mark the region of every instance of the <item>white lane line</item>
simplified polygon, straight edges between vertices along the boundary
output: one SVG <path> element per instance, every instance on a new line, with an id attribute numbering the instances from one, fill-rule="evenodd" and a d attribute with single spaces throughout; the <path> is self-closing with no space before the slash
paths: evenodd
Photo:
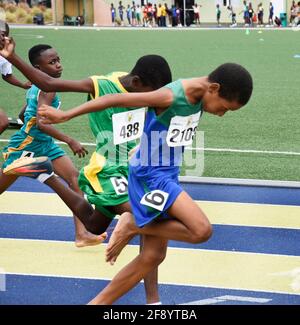
<path id="1" fill-rule="evenodd" d="M 186 150 L 206 151 L 217 152 L 221 152 L 242 153 L 247 153 L 260 154 L 281 155 L 285 155 L 300 156 L 300 152 L 286 151 L 276 151 L 262 150 L 246 149 L 242 149 L 222 148 L 202 148 L 194 147 L 196 148 L 191 147 L 187 147 Z M 86 142 L 81 142 L 82 145 L 96 147 L 96 143 Z M 9 139 L 0 139 L 0 142 L 6 143 L 9 142 Z M 66 143 L 59 141 L 54 142 L 58 144 L 66 145 Z"/>
<path id="2" fill-rule="evenodd" d="M 259 303 L 267 303 L 271 301 L 272 299 L 254 297 L 240 296 L 228 295 L 224 295 L 226 296 L 221 296 L 207 299 L 203 299 L 186 303 L 182 304 L 183 305 L 207 305 L 221 303 L 227 301 L 238 301 L 242 302 Z"/>

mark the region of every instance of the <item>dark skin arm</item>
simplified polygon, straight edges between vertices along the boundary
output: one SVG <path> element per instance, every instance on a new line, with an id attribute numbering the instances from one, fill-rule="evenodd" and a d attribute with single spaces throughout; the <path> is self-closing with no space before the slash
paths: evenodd
<path id="1" fill-rule="evenodd" d="M 5 113 L 1 110 L 0 111 L 0 134 L 8 127 L 9 123 L 8 119 Z"/>
<path id="2" fill-rule="evenodd" d="M 3 80 L 11 84 L 12 85 L 25 89 L 29 89 L 31 86 L 31 82 L 28 81 L 24 83 L 19 80 L 12 74 L 7 74 L 9 75 L 2 75 Z"/>
<path id="3" fill-rule="evenodd" d="M 25 105 L 20 112 L 18 116 L 19 116 L 20 120 L 24 123 L 24 116 L 27 105 Z"/>
<path id="4" fill-rule="evenodd" d="M 51 125 L 47 125 L 43 123 L 41 119 L 37 115 L 37 120 L 36 122 L 39 129 L 43 132 L 60 141 L 67 143 L 70 148 L 74 154 L 75 155 L 77 154 L 80 158 L 85 156 L 88 152 L 79 142 L 56 129 Z M 42 105 L 51 105 L 52 101 L 55 96 L 55 93 L 46 93 L 41 91 L 39 95 L 38 106 L 39 107 Z"/>
<path id="5" fill-rule="evenodd" d="M 141 107 L 155 107 L 157 115 L 163 112 L 166 108 L 170 106 L 173 100 L 173 94 L 171 90 L 167 88 L 162 88 L 153 92 L 131 93 L 107 95 L 99 97 L 94 100 L 90 101 L 72 109 L 64 112 L 62 111 L 54 111 L 51 107 L 44 105 L 40 107 L 38 112 L 44 123 L 60 123 L 80 115 L 103 110 L 110 107 L 134 107 L 132 108 Z"/>
<path id="6" fill-rule="evenodd" d="M 28 64 L 24 61 L 14 52 L 15 44 L 12 38 L 4 37 L 0 37 L 0 54 L 20 70 L 20 72 L 34 84 L 39 88 L 45 92 L 74 92 L 89 93 L 94 96 L 94 86 L 93 82 L 90 78 L 79 80 L 63 80 L 59 78 L 54 78 L 48 75 Z"/>

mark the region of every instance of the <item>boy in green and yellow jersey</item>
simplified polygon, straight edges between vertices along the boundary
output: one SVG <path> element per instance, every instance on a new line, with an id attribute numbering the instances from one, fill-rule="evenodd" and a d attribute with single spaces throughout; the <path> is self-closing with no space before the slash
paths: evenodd
<path id="1" fill-rule="evenodd" d="M 120 107 L 108 109 L 102 112 L 93 113 L 89 115 L 90 125 L 97 142 L 97 147 L 91 158 L 90 163 L 81 170 L 79 178 L 79 185 L 82 191 L 86 193 L 88 201 L 95 205 L 95 210 L 90 209 L 74 194 L 63 189 L 59 194 L 53 177 L 47 184 L 56 191 L 73 212 L 88 215 L 91 222 L 88 229 L 95 234 L 102 234 L 108 227 L 115 216 L 131 210 L 128 200 L 127 186 L 128 164 L 128 154 L 136 145 L 135 140 L 141 136 L 144 125 L 145 109 L 139 109 L 133 112 L 131 108 Z M 18 56 L 14 52 L 15 43 L 11 40 L 6 40 L 6 45 L 2 38 L 0 45 L 3 49 L 0 54 L 14 65 L 33 83 L 45 91 L 78 92 L 89 93 L 88 100 L 111 94 L 133 92 L 145 92 L 157 89 L 171 82 L 171 72 L 168 64 L 165 59 L 157 55 L 147 55 L 140 58 L 130 73 L 116 72 L 103 76 L 95 76 L 80 80 L 65 80 L 52 78 L 40 71 L 36 72 Z M 157 303 L 159 299 L 157 285 L 157 269 L 145 277 L 147 303 Z"/>

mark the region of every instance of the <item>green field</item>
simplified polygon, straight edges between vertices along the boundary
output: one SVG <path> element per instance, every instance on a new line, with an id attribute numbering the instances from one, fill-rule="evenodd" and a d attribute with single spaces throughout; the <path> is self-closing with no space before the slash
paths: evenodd
<path id="1" fill-rule="evenodd" d="M 300 33 L 289 30 L 263 30 L 262 34 L 255 30 L 251 30 L 248 36 L 244 30 L 165 30 L 161 31 L 155 30 L 136 31 L 132 30 L 79 30 L 12 29 L 11 33 L 17 43 L 17 52 L 23 57 L 27 57 L 27 50 L 38 43 L 51 44 L 59 51 L 64 67 L 63 78 L 68 79 L 84 78 L 90 75 L 103 74 L 113 71 L 127 71 L 131 69 L 138 58 L 146 54 L 160 54 L 168 60 L 173 73 L 173 79 L 206 75 L 219 64 L 226 62 L 236 62 L 242 64 L 251 72 L 254 79 L 254 91 L 251 101 L 240 111 L 228 114 L 221 118 L 204 114 L 199 128 L 205 132 L 205 148 L 219 148 L 300 153 L 300 121 L 299 117 L 300 107 L 300 59 L 294 58 L 295 54 L 300 54 Z M 300 180 L 300 155 L 295 155 L 242 152 L 215 152 L 207 151 L 205 155 L 205 167 L 203 176 L 220 177 L 291 180 Z M 24 92 L 1 81 L 0 95 L 1 100 L 0 104 L 10 116 L 15 116 L 24 104 Z M 83 116 L 58 127 L 82 142 L 95 142 L 89 129 L 87 117 Z M 61 94 L 63 102 L 62 108 L 68 109 L 85 101 L 86 94 Z M 78 169 L 88 161 L 75 158 L 74 160 Z M 1 135 L 1 139 L 8 139 L 14 131 L 8 130 Z M 0 149 L 6 144 L 0 141 Z M 15 74 L 21 78 L 16 69 Z M 91 152 L 94 147 L 88 147 Z"/>

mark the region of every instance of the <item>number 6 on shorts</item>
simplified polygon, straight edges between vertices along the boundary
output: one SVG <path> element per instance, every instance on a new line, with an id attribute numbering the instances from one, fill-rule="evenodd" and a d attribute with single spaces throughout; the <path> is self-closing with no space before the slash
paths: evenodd
<path id="1" fill-rule="evenodd" d="M 169 196 L 169 194 L 160 190 L 155 190 L 145 194 L 142 198 L 140 202 L 142 204 L 153 208 L 160 211 L 163 211 L 165 205 Z"/>

